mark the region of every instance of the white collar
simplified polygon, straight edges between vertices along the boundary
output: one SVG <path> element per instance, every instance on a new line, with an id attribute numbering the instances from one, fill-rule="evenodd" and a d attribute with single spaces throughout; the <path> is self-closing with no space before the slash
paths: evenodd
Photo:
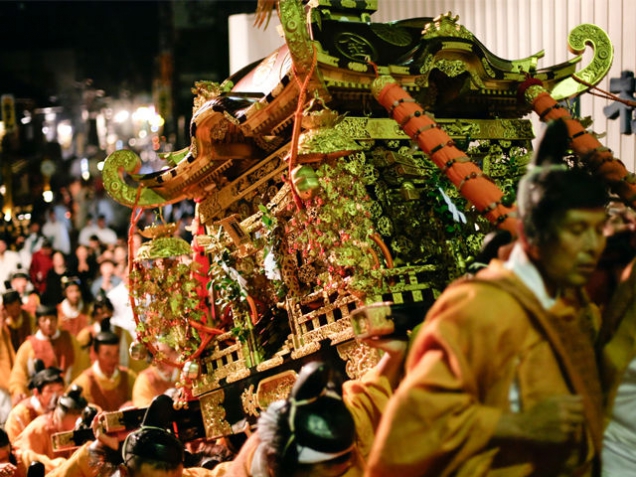
<path id="1" fill-rule="evenodd" d="M 50 340 L 59 338 L 61 332 L 58 328 L 51 338 L 50 338 L 46 336 L 38 329 L 35 334 L 35 338 L 42 341 L 48 341 Z"/>
<path id="2" fill-rule="evenodd" d="M 43 414 L 44 410 L 41 403 L 38 398 L 34 395 L 33 394 L 30 398 L 30 402 L 32 406 L 38 413 L 39 414 Z"/>
<path id="3" fill-rule="evenodd" d="M 73 319 L 77 318 L 80 314 L 83 307 L 83 302 L 80 298 L 80 300 L 77 307 L 72 307 L 68 299 L 64 299 L 61 303 L 61 310 L 63 315 L 63 319 L 66 320 Z"/>
<path id="4" fill-rule="evenodd" d="M 118 378 L 120 373 L 118 368 L 114 368 L 116 369 L 111 377 L 106 376 L 101 369 L 97 360 L 93 363 L 92 368 L 94 373 L 101 379 L 109 381 L 114 381 Z"/>
<path id="5" fill-rule="evenodd" d="M 512 271 L 534 294 L 546 310 L 551 308 L 557 301 L 557 299 L 550 297 L 546 289 L 544 280 L 536 267 L 530 260 L 518 241 L 514 246 L 508 259 L 504 264 L 505 268 Z"/>

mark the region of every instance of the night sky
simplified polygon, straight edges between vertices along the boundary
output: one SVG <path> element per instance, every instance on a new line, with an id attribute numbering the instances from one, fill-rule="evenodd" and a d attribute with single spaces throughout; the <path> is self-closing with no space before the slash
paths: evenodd
<path id="1" fill-rule="evenodd" d="M 158 47 L 157 27 L 159 14 L 159 2 L 153 1 L 136 2 L 132 1 L 0 1 L 0 40 L 4 51 L 41 51 L 72 48 L 75 52 L 78 79 L 92 78 L 98 87 L 106 87 L 125 82 L 133 88 L 149 84 Z"/>
<path id="2" fill-rule="evenodd" d="M 134 91 L 150 90 L 153 74 L 157 71 L 156 60 L 157 55 L 167 44 L 176 52 L 195 49 L 203 67 L 210 71 L 209 65 L 203 64 L 211 55 L 205 51 L 205 43 L 198 41 L 192 45 L 179 44 L 180 38 L 186 41 L 190 36 L 173 32 L 170 14 L 175 9 L 169 0 L 115 1 L 78 0 L 74 1 L 27 1 L 0 0 L 0 59 L 3 52 L 45 52 L 49 50 L 71 49 L 75 52 L 76 80 L 92 79 L 95 87 L 106 90 L 108 95 L 113 94 L 121 87 Z M 187 0 L 177 0 L 181 6 L 186 5 L 189 12 L 185 22 L 194 31 L 203 31 L 207 28 L 210 34 L 201 33 L 218 51 L 227 50 L 227 15 L 239 12 L 253 12 L 256 8 L 256 1 L 218 0 L 195 1 Z M 7 90 L 10 75 L 5 74 L 8 66 L 0 61 L 0 90 Z M 221 57 L 221 65 L 212 66 L 222 70 L 227 60 Z M 226 71 L 220 71 L 222 80 Z"/>

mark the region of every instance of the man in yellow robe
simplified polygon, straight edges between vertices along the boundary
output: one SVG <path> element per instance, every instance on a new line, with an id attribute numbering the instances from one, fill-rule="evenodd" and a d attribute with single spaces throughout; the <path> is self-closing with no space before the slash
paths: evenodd
<path id="1" fill-rule="evenodd" d="M 58 397 L 62 395 L 64 391 L 64 379 L 61 372 L 58 368 L 45 368 L 35 374 L 30 383 L 29 387 L 32 391 L 32 395 L 14 406 L 9 415 L 4 427 L 11 441 L 15 440 L 31 421 L 43 414 L 50 411 L 55 407 Z"/>
<path id="2" fill-rule="evenodd" d="M 29 395 L 28 383 L 35 372 L 34 363 L 36 359 L 41 360 L 46 367 L 57 367 L 65 373 L 65 381 L 69 383 L 75 358 L 75 351 L 78 347 L 75 338 L 66 331 L 58 329 L 57 309 L 53 306 L 40 305 L 36 312 L 38 330 L 21 345 L 16 354 L 15 361 L 8 380 L 9 389 L 14 405 Z"/>
<path id="3" fill-rule="evenodd" d="M 472 279 L 463 279 L 449 287 L 430 310 L 407 358 L 406 375 L 391 399 L 378 430 L 365 475 L 370 477 L 455 476 L 591 476 L 598 472 L 602 435 L 602 399 L 594 351 L 595 330 L 598 325 L 598 312 L 581 290 L 593 273 L 605 244 L 604 235 L 606 192 L 596 179 L 581 170 L 569 169 L 564 165 L 542 164 L 529 172 L 519 186 L 520 237 L 506 262 L 494 261 Z M 559 141 L 568 140 L 566 129 Z"/>
<path id="4" fill-rule="evenodd" d="M 58 400 L 55 410 L 44 414 L 33 420 L 13 443 L 18 459 L 28 468 L 31 462 L 38 461 L 44 464 L 47 473 L 61 464 L 72 454 L 68 451 L 60 452 L 54 452 L 51 436 L 57 433 L 72 430 L 87 404 L 86 400 L 82 396 L 82 389 L 74 386 Z"/>
<path id="5" fill-rule="evenodd" d="M 10 332 L 8 326 L 0 322 L 0 423 L 4 423 L 12 407 L 12 401 L 8 385 L 8 379 L 15 361 L 15 352 L 11 340 Z"/>
<path id="6" fill-rule="evenodd" d="M 74 380 L 73 384 L 80 386 L 84 389 L 84 396 L 90 404 L 95 404 L 104 411 L 116 411 L 123 405 L 131 401 L 133 387 L 136 377 L 134 372 L 124 367 L 119 365 L 120 339 L 116 334 L 110 331 L 102 331 L 96 335 L 93 341 L 93 347 L 95 359 L 91 367 L 85 370 Z"/>

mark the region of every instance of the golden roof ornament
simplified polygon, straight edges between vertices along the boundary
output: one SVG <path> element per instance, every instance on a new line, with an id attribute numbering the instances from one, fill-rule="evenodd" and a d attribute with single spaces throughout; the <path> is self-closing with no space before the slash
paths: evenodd
<path id="1" fill-rule="evenodd" d="M 299 138 L 298 157 L 298 162 L 313 162 L 325 159 L 331 159 L 345 156 L 362 149 L 354 140 L 334 127 L 344 119 L 344 115 L 340 115 L 325 105 L 323 100 L 317 94 L 304 110 L 301 125 L 305 129 Z"/>
<path id="2" fill-rule="evenodd" d="M 473 34 L 462 25 L 458 23 L 459 15 L 452 16 L 450 10 L 448 13 L 439 15 L 430 23 L 426 24 L 422 33 L 424 39 L 431 39 L 437 37 L 453 37 L 466 39 L 470 40 L 474 38 Z"/>
<path id="3" fill-rule="evenodd" d="M 165 258 L 173 258 L 184 255 L 190 255 L 192 251 L 190 244 L 183 239 L 174 235 L 178 224 L 172 223 L 170 224 L 154 224 L 145 228 L 139 232 L 143 237 L 152 239 L 141 244 L 134 259 L 135 262 L 160 259 Z"/>

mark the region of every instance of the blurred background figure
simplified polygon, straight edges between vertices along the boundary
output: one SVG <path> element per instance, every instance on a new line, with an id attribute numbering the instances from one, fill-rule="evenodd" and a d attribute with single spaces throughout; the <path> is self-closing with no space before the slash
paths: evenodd
<path id="1" fill-rule="evenodd" d="M 16 352 L 23 342 L 34 332 L 35 324 L 34 317 L 23 309 L 20 294 L 14 290 L 8 290 L 2 296 L 1 312 L 3 321 L 7 326 L 9 330 L 13 347 Z"/>
<path id="2" fill-rule="evenodd" d="M 33 286 L 27 273 L 23 271 L 17 271 L 12 274 L 10 278 L 10 288 L 19 294 L 22 305 L 22 309 L 29 313 L 31 316 L 35 316 L 35 311 L 40 302 L 40 298 Z"/>
<path id="3" fill-rule="evenodd" d="M 19 436 L 13 443 L 18 461 L 26 467 L 33 461 L 38 461 L 44 464 L 47 473 L 60 465 L 71 455 L 73 451 L 54 452 L 51 436 L 56 433 L 73 430 L 84 409 L 87 405 L 87 401 L 82 395 L 82 388 L 74 386 L 57 400 L 54 410 L 43 414 L 29 423 Z"/>
<path id="4" fill-rule="evenodd" d="M 11 242 L 9 237 L 4 235 L 0 235 L 0 292 L 3 292 L 7 289 L 9 280 L 11 274 L 20 268 L 20 258 L 17 252 L 10 250 L 9 246 Z"/>
<path id="5" fill-rule="evenodd" d="M 45 368 L 43 363 L 40 361 L 36 366 L 37 372 L 32 378 L 29 384 L 29 388 L 32 393 L 30 397 L 26 398 L 13 407 L 9 415 L 5 424 L 5 429 L 11 441 L 15 440 L 26 427 L 29 423 L 39 416 L 54 409 L 58 399 L 64 392 L 65 385 L 62 370 L 53 367 Z"/>
<path id="6" fill-rule="evenodd" d="M 120 337 L 111 331 L 102 331 L 93 338 L 93 348 L 95 359 L 91 367 L 85 370 L 74 380 L 73 384 L 81 387 L 85 390 L 84 395 L 88 402 L 96 405 L 104 411 L 115 411 L 131 400 L 133 387 L 137 374 L 119 364 L 120 350 Z"/>
<path id="7" fill-rule="evenodd" d="M 37 331 L 23 342 L 15 356 L 15 362 L 11 370 L 8 382 L 13 403 L 16 404 L 29 395 L 28 383 L 35 372 L 35 360 L 40 359 L 46 367 L 59 367 L 65 375 L 65 381 L 69 384 L 72 374 L 72 370 L 75 360 L 75 350 L 77 346 L 75 338 L 66 331 L 58 329 L 58 319 L 56 307 L 40 305 L 36 311 Z"/>

